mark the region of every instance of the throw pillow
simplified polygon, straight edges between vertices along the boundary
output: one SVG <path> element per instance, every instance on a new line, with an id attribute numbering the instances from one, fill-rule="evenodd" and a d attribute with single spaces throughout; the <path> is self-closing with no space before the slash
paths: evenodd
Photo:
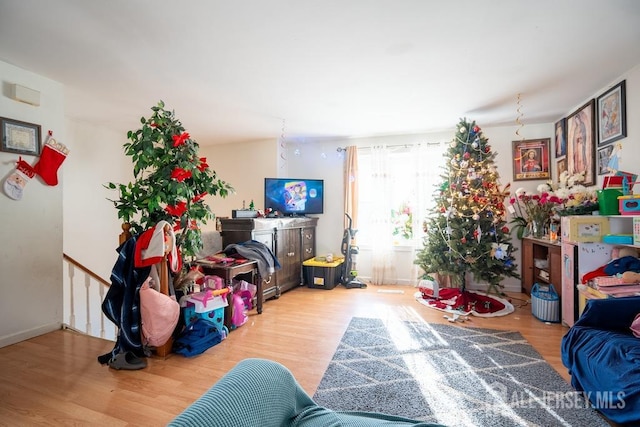
<path id="1" fill-rule="evenodd" d="M 640 338 L 640 312 L 635 318 L 631 325 L 630 329 L 635 337 Z"/>

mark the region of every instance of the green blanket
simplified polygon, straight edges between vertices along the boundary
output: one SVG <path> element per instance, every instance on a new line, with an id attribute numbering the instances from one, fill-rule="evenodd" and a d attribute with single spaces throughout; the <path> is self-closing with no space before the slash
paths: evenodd
<path id="1" fill-rule="evenodd" d="M 218 382 L 168 425 L 170 426 L 249 427 L 359 427 L 372 426 L 405 427 L 409 426 L 424 427 L 436 425 L 385 414 L 356 412 L 337 412 L 317 405 L 304 391 L 287 368 L 278 363 L 261 359 L 246 359 L 239 363 Z"/>

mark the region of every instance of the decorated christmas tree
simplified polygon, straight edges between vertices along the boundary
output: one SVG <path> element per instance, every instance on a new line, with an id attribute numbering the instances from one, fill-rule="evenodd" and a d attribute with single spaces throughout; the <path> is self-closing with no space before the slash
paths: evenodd
<path id="1" fill-rule="evenodd" d="M 496 153 L 492 151 L 479 126 L 462 118 L 449 148 L 441 184 L 434 193 L 435 205 L 424 222 L 426 234 L 424 240 L 424 246 L 414 262 L 422 268 L 426 274 L 438 274 L 451 277 L 452 281 L 464 292 L 470 272 L 477 283 L 487 283 L 489 291 L 501 292 L 502 286 L 500 282 L 507 276 L 519 278 L 514 261 L 510 232 L 506 224 L 505 199 L 508 195 L 508 187 L 500 190 L 499 175 L 494 164 Z"/>

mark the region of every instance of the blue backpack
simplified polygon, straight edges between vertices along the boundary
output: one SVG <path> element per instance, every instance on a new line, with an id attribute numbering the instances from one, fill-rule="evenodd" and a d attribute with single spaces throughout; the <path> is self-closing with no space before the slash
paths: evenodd
<path id="1" fill-rule="evenodd" d="M 214 322 L 202 318 L 198 318 L 181 332 L 177 339 L 173 342 L 173 352 L 189 357 L 199 355 L 211 347 L 221 342 L 223 338 L 222 332 L 218 328 Z"/>

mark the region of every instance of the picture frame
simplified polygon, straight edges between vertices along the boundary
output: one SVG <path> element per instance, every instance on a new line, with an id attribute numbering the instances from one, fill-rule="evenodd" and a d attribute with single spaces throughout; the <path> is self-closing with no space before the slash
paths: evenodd
<path id="1" fill-rule="evenodd" d="M 597 99 L 598 135 L 598 146 L 604 146 L 627 136 L 626 121 L 626 80 L 623 80 L 601 95 Z"/>
<path id="2" fill-rule="evenodd" d="M 596 133 L 595 108 L 595 100 L 591 99 L 567 117 L 567 171 L 570 176 L 582 173 L 584 177 L 583 185 L 588 186 L 595 185 L 596 180 L 595 169 L 595 137 Z"/>
<path id="3" fill-rule="evenodd" d="M 566 118 L 562 118 L 557 122 L 555 124 L 555 158 L 558 159 L 566 156 L 567 152 L 567 147 L 566 140 L 567 136 L 566 125 Z"/>
<path id="4" fill-rule="evenodd" d="M 512 141 L 513 171 L 513 181 L 532 180 L 547 180 L 551 178 L 550 167 L 550 138 L 545 138 L 541 139 L 536 139 L 516 141 Z"/>
<path id="5" fill-rule="evenodd" d="M 556 163 L 557 182 L 560 182 L 560 177 L 563 173 L 567 171 L 567 163 L 566 156 L 562 158 L 557 160 Z"/>
<path id="6" fill-rule="evenodd" d="M 597 175 L 605 175 L 609 173 L 609 162 L 613 151 L 614 145 L 608 145 L 604 147 L 597 150 Z"/>
<path id="7" fill-rule="evenodd" d="M 36 156 L 40 155 L 41 149 L 41 126 L 36 124 L 29 123 L 8 118 L 0 117 L 0 150 L 2 151 L 26 155 L 32 155 Z"/>

